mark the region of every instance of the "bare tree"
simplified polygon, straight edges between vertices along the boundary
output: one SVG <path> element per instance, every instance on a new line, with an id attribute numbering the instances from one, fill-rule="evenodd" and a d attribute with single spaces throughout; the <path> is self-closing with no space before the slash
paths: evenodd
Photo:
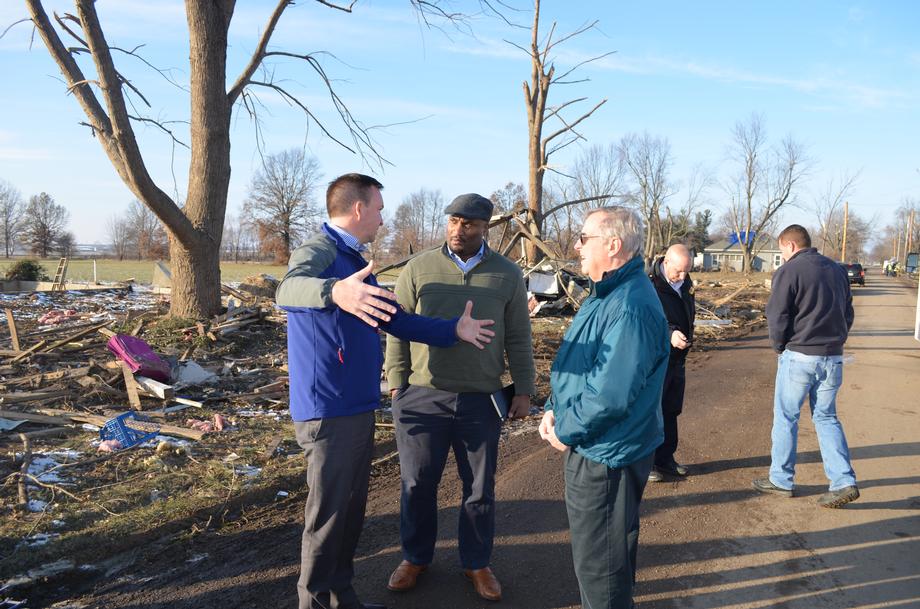
<path id="1" fill-rule="evenodd" d="M 24 219 L 25 206 L 20 193 L 13 185 L 5 181 L 0 180 L 0 239 L 2 239 L 5 257 L 9 258 L 13 253 L 20 239 L 20 232 Z"/>
<path id="2" fill-rule="evenodd" d="M 72 232 L 68 231 L 62 231 L 56 238 L 54 244 L 55 249 L 59 256 L 64 257 L 68 257 L 72 256 L 75 250 L 76 238 Z"/>
<path id="3" fill-rule="evenodd" d="M 278 244 L 278 249 L 274 253 L 277 260 L 286 262 L 293 248 L 297 246 L 306 234 L 314 229 L 321 223 L 323 215 L 314 195 L 322 176 L 318 159 L 295 148 L 265 157 L 262 166 L 253 177 L 244 206 L 244 213 L 260 230 L 261 234 L 275 236 L 272 240 Z"/>
<path id="4" fill-rule="evenodd" d="M 910 197 L 904 197 L 895 213 L 895 226 L 897 231 L 902 235 L 900 248 L 898 248 L 900 259 L 903 265 L 906 258 L 906 254 L 920 251 L 920 200 Z"/>
<path id="5" fill-rule="evenodd" d="M 237 77 L 228 82 L 227 67 L 228 34 L 236 0 L 186 0 L 185 5 L 189 33 L 189 75 L 188 90 L 190 105 L 188 132 L 190 159 L 186 197 L 182 206 L 155 183 L 149 172 L 133 130 L 136 122 L 159 127 L 174 143 L 185 145 L 173 131 L 173 125 L 141 114 L 134 108 L 151 104 L 114 63 L 115 52 L 138 57 L 136 49 L 123 49 L 108 42 L 93 0 L 75 0 L 76 14 L 55 15 L 57 30 L 46 12 L 42 0 L 25 0 L 32 24 L 63 75 L 67 91 L 74 96 L 86 115 L 88 126 L 126 186 L 160 219 L 168 231 L 172 274 L 171 314 L 183 317 L 205 318 L 220 310 L 220 250 L 230 175 L 230 137 L 231 113 L 241 103 L 257 124 L 258 90 L 269 92 L 301 110 L 325 135 L 368 160 L 382 162 L 367 129 L 355 119 L 333 88 L 333 82 L 320 62 L 323 52 L 304 54 L 268 49 L 274 32 L 285 10 L 295 3 L 291 0 L 277 0 L 248 62 Z M 317 119 L 310 107 L 287 88 L 287 81 L 279 77 L 270 62 L 279 59 L 283 62 L 294 60 L 316 73 L 344 125 L 345 137 L 339 137 Z M 462 22 L 463 15 L 448 10 L 440 0 L 410 0 L 423 21 L 445 19 L 450 23 Z M 92 58 L 95 74 L 85 74 L 75 57 L 84 53 Z M 355 2 L 338 4 L 332 0 L 318 0 L 317 4 L 350 13 Z M 479 3 L 487 11 L 495 12 L 488 0 Z"/>
<path id="6" fill-rule="evenodd" d="M 528 198 L 527 191 L 523 184 L 508 181 L 502 188 L 493 191 L 489 198 L 493 202 L 495 214 L 503 214 L 525 210 L 528 206 Z M 503 252 L 518 231 L 520 215 L 490 231 L 488 236 L 489 246 L 496 251 Z"/>
<path id="7" fill-rule="evenodd" d="M 69 212 L 62 206 L 56 203 L 52 197 L 45 192 L 31 196 L 25 213 L 24 231 L 24 240 L 29 245 L 31 252 L 47 259 L 55 247 L 56 241 L 65 230 L 69 217 Z"/>
<path id="8" fill-rule="evenodd" d="M 111 246 L 115 255 L 118 260 L 124 260 L 129 254 L 131 247 L 131 232 L 129 224 L 126 218 L 118 215 L 113 215 L 109 220 L 107 226 L 107 234 Z"/>
<path id="9" fill-rule="evenodd" d="M 571 107 L 588 99 L 583 97 L 571 99 L 556 105 L 548 105 L 550 86 L 583 82 L 588 79 L 571 79 L 573 72 L 583 65 L 605 57 L 608 53 L 585 60 L 557 75 L 555 69 L 555 59 L 552 55 L 557 46 L 595 27 L 598 21 L 587 23 L 568 34 L 557 36 L 555 20 L 551 25 L 548 32 L 541 37 L 540 30 L 540 0 L 534 0 L 534 15 L 529 48 L 507 41 L 529 55 L 531 62 L 531 80 L 523 82 L 528 124 L 528 199 L 529 207 L 528 230 L 535 237 L 541 236 L 544 222 L 543 203 L 543 182 L 546 171 L 555 171 L 548 162 L 554 153 L 579 140 L 586 140 L 577 128 L 579 124 L 593 114 L 607 99 L 602 100 L 587 111 L 573 119 L 565 116 Z M 527 258 L 533 262 L 538 261 L 543 253 L 531 242 L 527 243 Z M 553 123 L 552 130 L 545 136 L 543 130 Z"/>
<path id="10" fill-rule="evenodd" d="M 644 257 L 647 262 L 651 260 L 662 246 L 666 244 L 666 232 L 667 226 L 662 223 L 661 215 L 667 201 L 675 192 L 675 188 L 669 179 L 672 162 L 670 145 L 667 139 L 653 136 L 645 132 L 641 134 L 627 134 L 620 142 L 618 149 L 627 172 L 630 188 L 624 199 L 637 210 L 646 223 L 646 233 Z"/>
<path id="11" fill-rule="evenodd" d="M 423 188 L 405 197 L 396 210 L 391 225 L 391 255 L 398 257 L 408 255 L 409 251 L 415 252 L 433 245 L 442 240 L 444 236 L 445 216 L 444 217 L 445 199 L 440 190 L 430 190 Z"/>
<path id="12" fill-rule="evenodd" d="M 771 228 L 778 219 L 777 215 L 785 206 L 795 203 L 800 185 L 809 165 L 802 145 L 788 135 L 777 148 L 769 149 L 762 115 L 753 114 L 747 121 L 738 121 L 732 131 L 732 142 L 730 154 L 738 168 L 733 180 L 725 186 L 732 199 L 727 212 L 732 231 L 738 235 L 742 250 L 743 270 L 746 274 L 752 271 L 752 260 L 767 241 L 765 232 Z"/>
<path id="13" fill-rule="evenodd" d="M 819 223 L 819 232 L 817 236 L 822 244 L 822 253 L 832 258 L 836 258 L 842 254 L 841 250 L 843 237 L 843 204 L 852 191 L 858 178 L 858 173 L 854 174 L 845 171 L 839 178 L 829 180 L 824 189 L 818 196 L 814 198 L 812 207 Z"/>
<path id="14" fill-rule="evenodd" d="M 153 211 L 138 200 L 133 200 L 127 212 L 126 219 L 130 232 L 129 241 L 137 260 L 149 260 L 166 258 L 168 253 L 167 237 L 162 224 Z"/>

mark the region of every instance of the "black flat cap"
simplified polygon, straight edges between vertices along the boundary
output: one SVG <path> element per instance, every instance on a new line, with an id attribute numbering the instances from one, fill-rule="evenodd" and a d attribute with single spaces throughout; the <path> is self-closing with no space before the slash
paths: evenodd
<path id="1" fill-rule="evenodd" d="M 490 220 L 493 212 L 493 205 L 490 200 L 478 194 L 472 193 L 459 195 L 451 202 L 445 210 L 445 214 L 463 217 L 463 218 L 474 219 Z"/>

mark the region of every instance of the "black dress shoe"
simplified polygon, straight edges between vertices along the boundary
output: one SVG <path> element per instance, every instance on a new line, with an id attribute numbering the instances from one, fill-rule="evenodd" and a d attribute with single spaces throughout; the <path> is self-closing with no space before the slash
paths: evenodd
<path id="1" fill-rule="evenodd" d="M 662 473 L 670 475 L 683 477 L 688 475 L 689 471 L 687 467 L 680 464 L 673 460 L 669 461 L 671 462 L 661 465 L 655 465 L 655 469 Z"/>

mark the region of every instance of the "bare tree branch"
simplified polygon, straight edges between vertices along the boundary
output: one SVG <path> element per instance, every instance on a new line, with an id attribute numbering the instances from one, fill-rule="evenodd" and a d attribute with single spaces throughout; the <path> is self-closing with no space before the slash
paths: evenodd
<path id="1" fill-rule="evenodd" d="M 247 65 L 234 84 L 228 93 L 228 102 L 233 105 L 264 59 L 268 44 L 280 18 L 286 8 L 293 4 L 293 0 L 279 0 L 268 21 L 257 46 Z M 331 6 L 322 0 L 316 0 L 324 4 Z M 350 13 L 350 6 L 348 10 Z"/>
<path id="2" fill-rule="evenodd" d="M 589 111 L 570 124 L 564 124 L 564 126 L 543 139 L 544 145 L 553 139 L 569 131 L 571 131 L 580 123 L 589 117 L 599 108 L 606 103 L 607 99 L 604 99 L 596 105 Z"/>

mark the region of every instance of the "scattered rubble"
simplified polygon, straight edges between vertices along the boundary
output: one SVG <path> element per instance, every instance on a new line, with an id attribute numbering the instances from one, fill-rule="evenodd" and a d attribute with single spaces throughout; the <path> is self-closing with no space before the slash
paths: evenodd
<path id="1" fill-rule="evenodd" d="M 276 502 L 303 491 L 303 460 L 287 415 L 288 373 L 286 361 L 285 314 L 272 305 L 273 277 L 250 277 L 237 288 L 225 287 L 227 310 L 204 322 L 166 318 L 166 299 L 136 285 L 131 291 L 57 292 L 52 295 L 0 294 L 0 308 L 5 308 L 6 325 L 0 331 L 0 581 L 54 562 L 63 555 L 81 564 L 95 564 L 130 547 L 128 540 L 146 539 L 145 532 L 156 531 L 157 538 L 180 530 L 187 534 L 218 527 L 237 516 L 248 501 Z M 531 297 L 539 393 L 545 398 L 550 366 L 572 314 L 587 295 L 588 281 L 563 262 L 549 256 L 538 264 L 523 267 Z M 762 284 L 739 284 L 740 276 L 710 281 L 703 276 L 697 285 L 699 349 L 706 349 L 706 341 L 737 334 L 762 322 L 767 291 Z M 106 346 L 114 335 L 137 337 L 169 366 L 168 378 L 157 379 L 125 367 Z M 386 409 L 378 412 L 376 469 L 396 467 L 392 419 Z M 146 437 L 133 446 L 105 435 L 108 423 L 129 412 L 125 425 Z M 523 433 L 531 423 L 515 421 L 502 428 L 505 434 Z M 532 414 L 538 414 L 543 400 L 536 398 Z M 104 548 L 92 539 L 105 539 Z"/>

